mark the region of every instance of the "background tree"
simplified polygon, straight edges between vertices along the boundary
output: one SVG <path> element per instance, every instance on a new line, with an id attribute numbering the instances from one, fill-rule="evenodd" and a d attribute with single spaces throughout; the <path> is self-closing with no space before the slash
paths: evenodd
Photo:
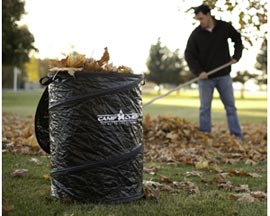
<path id="1" fill-rule="evenodd" d="M 173 52 L 172 52 L 165 46 L 161 46 L 161 42 L 159 37 L 158 40 L 156 44 L 151 46 L 148 59 L 146 64 L 150 73 L 146 74 L 146 79 L 155 83 L 159 86 L 159 94 L 160 92 L 160 85 L 166 83 L 170 84 L 177 85 L 181 82 L 181 78 L 180 74 L 181 72 L 184 68 L 184 62 L 183 58 L 180 58 L 179 54 L 179 50 L 177 49 Z"/>
<path id="2" fill-rule="evenodd" d="M 28 30 L 27 26 L 19 26 L 18 23 L 25 11 L 24 7 L 25 5 L 24 1 L 18 0 L 3 0 L 2 3 L 2 88 L 11 88 L 13 85 L 14 73 L 14 66 L 23 69 L 23 64 L 29 61 L 29 53 L 33 50 L 38 50 L 33 46 L 34 41 L 34 37 Z M 22 69 L 22 73 L 18 75 L 18 87 L 23 87 L 25 73 Z"/>
<path id="3" fill-rule="evenodd" d="M 256 66 L 255 64 L 256 69 L 260 70 L 262 72 L 257 78 L 257 83 L 258 85 L 267 84 L 267 39 L 265 38 L 262 44 L 261 49 L 257 56 L 257 61 Z"/>
<path id="4" fill-rule="evenodd" d="M 238 82 L 242 84 L 241 91 L 241 99 L 244 99 L 245 85 L 246 82 L 252 79 L 255 79 L 257 76 L 254 74 L 249 73 L 246 69 L 245 71 L 238 71 L 236 75 L 233 79 L 234 82 Z"/>
<path id="5" fill-rule="evenodd" d="M 28 30 L 27 26 L 18 26 L 17 22 L 20 20 L 25 11 L 24 9 L 25 3 L 24 1 L 16 0 L 3 0 L 2 3 L 2 61 L 3 65 L 22 66 L 22 64 L 29 60 L 29 53 L 33 50 L 38 50 L 33 46 L 34 41 L 34 37 Z"/>
<path id="6" fill-rule="evenodd" d="M 160 38 L 158 38 L 158 40 L 156 44 L 155 45 L 151 45 L 148 59 L 146 64 L 150 73 L 146 74 L 146 79 L 153 82 L 159 86 L 159 93 L 160 91 L 160 86 L 162 83 L 165 76 L 164 77 L 164 73 L 165 69 L 163 64 L 162 63 L 163 60 L 167 54 L 167 50 L 168 51 L 166 47 L 162 47 L 161 44 Z"/>
<path id="7" fill-rule="evenodd" d="M 165 74 L 166 72 L 165 78 L 163 82 L 166 83 L 176 85 L 180 85 L 178 84 L 182 83 L 182 79 L 181 74 L 184 68 L 184 59 L 179 57 L 179 50 L 177 49 L 173 52 L 172 52 L 168 49 L 167 48 L 168 52 L 166 57 L 164 60 L 165 70 Z"/>

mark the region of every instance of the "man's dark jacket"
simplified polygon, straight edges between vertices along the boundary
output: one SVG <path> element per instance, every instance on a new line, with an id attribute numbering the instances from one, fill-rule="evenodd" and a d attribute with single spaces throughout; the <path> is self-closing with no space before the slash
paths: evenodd
<path id="1" fill-rule="evenodd" d="M 215 26 L 211 32 L 208 31 L 199 26 L 192 32 L 188 40 L 185 52 L 185 58 L 192 73 L 198 76 L 202 71 L 207 72 L 229 62 L 232 58 L 238 60 L 242 57 L 242 51 L 243 47 L 240 33 L 235 30 L 232 25 L 226 22 L 219 20 L 215 20 Z M 230 73 L 232 67 L 228 67 L 209 76 L 209 78 L 226 75 Z M 228 37 L 234 42 L 234 53 L 232 57 L 230 55 L 228 43 Z"/>

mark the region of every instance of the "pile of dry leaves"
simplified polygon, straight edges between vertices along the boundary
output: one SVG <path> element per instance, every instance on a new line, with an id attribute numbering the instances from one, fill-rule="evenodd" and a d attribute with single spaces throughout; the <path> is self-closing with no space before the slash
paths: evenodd
<path id="1" fill-rule="evenodd" d="M 148 114 L 144 118 L 144 123 L 145 161 L 172 162 L 179 162 L 185 164 L 190 164 L 198 166 L 208 166 L 209 163 L 234 163 L 239 161 L 243 161 L 247 164 L 255 164 L 261 161 L 266 161 L 267 157 L 267 127 L 266 123 L 257 124 L 253 123 L 243 124 L 243 132 L 246 139 L 245 142 L 232 136 L 227 132 L 227 128 L 225 124 L 220 124 L 214 127 L 211 134 L 202 133 L 195 124 L 189 122 L 182 118 L 174 116 L 160 116 L 156 118 L 151 118 Z"/>
<path id="2" fill-rule="evenodd" d="M 196 125 L 182 118 L 174 116 L 169 117 L 161 116 L 152 119 L 148 114 L 144 118 L 144 139 L 145 145 L 144 154 L 145 162 L 155 161 L 160 162 L 176 162 L 195 165 L 199 168 L 206 167 L 211 163 L 234 163 L 239 161 L 243 161 L 247 164 L 253 165 L 261 161 L 266 161 L 267 157 L 267 134 L 266 123 L 254 124 L 256 123 L 243 124 L 243 130 L 246 140 L 242 141 L 228 134 L 225 123 L 214 127 L 212 134 L 206 134 L 199 131 Z M 25 154 L 45 154 L 40 148 L 36 140 L 34 129 L 34 121 L 33 117 L 21 117 L 11 114 L 3 113 L 2 118 L 2 145 L 3 151 L 7 151 Z"/>
<path id="3" fill-rule="evenodd" d="M 106 48 L 105 46 L 103 56 L 98 60 L 93 59 L 95 58 L 88 58 L 84 55 L 80 54 L 71 54 L 69 55 L 65 58 L 60 60 L 54 59 L 50 59 L 49 62 L 49 70 L 52 72 L 60 72 L 65 71 L 69 73 L 70 75 L 74 76 L 74 73 L 78 71 L 95 72 L 107 72 L 128 73 L 133 73 L 132 69 L 126 66 L 122 65 L 117 67 L 111 63 L 109 63 L 110 57 L 107 46 Z"/>
<path id="4" fill-rule="evenodd" d="M 11 152 L 23 154 L 45 154 L 38 144 L 38 143 L 35 136 L 34 127 L 34 118 L 30 116 L 26 117 L 20 117 L 20 116 L 8 113 L 3 113 L 2 116 L 2 152 Z"/>

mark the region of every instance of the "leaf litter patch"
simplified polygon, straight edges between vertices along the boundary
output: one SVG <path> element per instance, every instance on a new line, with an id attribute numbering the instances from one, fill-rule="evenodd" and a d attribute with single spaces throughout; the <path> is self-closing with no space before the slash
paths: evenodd
<path id="1" fill-rule="evenodd" d="M 146 115 L 143 122 L 145 147 L 144 152 L 144 162 L 160 162 L 174 165 L 184 164 L 193 166 L 195 170 L 186 172 L 184 179 L 181 181 L 177 181 L 172 178 L 159 174 L 161 167 L 155 165 L 145 166 L 143 172 L 151 176 L 156 177 L 157 181 L 149 180 L 144 180 L 144 190 L 145 198 L 150 199 L 159 199 L 162 192 L 177 193 L 184 192 L 190 195 L 201 194 L 201 189 L 198 184 L 189 179 L 189 177 L 199 178 L 200 182 L 204 184 L 216 184 L 218 189 L 222 191 L 228 192 L 228 198 L 240 202 L 251 203 L 261 201 L 266 201 L 266 192 L 260 191 L 252 191 L 247 184 L 237 185 L 227 179 L 233 176 L 253 178 L 262 178 L 261 174 L 254 172 L 248 172 L 242 169 L 238 170 L 232 169 L 226 172 L 220 169 L 218 165 L 226 163 L 232 164 L 243 162 L 247 165 L 254 166 L 261 162 L 265 162 L 267 158 L 267 128 L 266 123 L 246 123 L 242 125 L 246 140 L 242 141 L 227 133 L 227 129 L 225 124 L 216 124 L 213 128 L 213 132 L 210 134 L 200 132 L 197 125 L 179 117 L 173 116 L 159 116 L 151 119 L 150 115 Z M 2 153 L 11 152 L 21 154 L 42 155 L 46 155 L 39 146 L 35 137 L 33 116 L 23 117 L 8 113 L 3 113 L 2 118 Z M 31 174 L 29 170 L 21 168 L 13 171 L 11 177 L 24 177 Z M 205 178 L 203 171 L 207 171 L 211 170 L 216 173 L 214 177 L 210 179 Z M 39 167 L 41 163 L 36 159 L 32 158 L 28 161 Z"/>

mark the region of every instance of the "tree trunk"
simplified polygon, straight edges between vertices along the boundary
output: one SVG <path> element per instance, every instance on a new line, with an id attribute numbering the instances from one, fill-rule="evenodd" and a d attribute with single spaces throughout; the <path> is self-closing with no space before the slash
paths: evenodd
<path id="1" fill-rule="evenodd" d="M 241 99 L 244 99 L 244 96 L 245 86 L 246 85 L 242 84 L 241 93 Z"/>
<path id="2" fill-rule="evenodd" d="M 158 85 L 158 95 L 161 95 L 161 85 Z"/>

